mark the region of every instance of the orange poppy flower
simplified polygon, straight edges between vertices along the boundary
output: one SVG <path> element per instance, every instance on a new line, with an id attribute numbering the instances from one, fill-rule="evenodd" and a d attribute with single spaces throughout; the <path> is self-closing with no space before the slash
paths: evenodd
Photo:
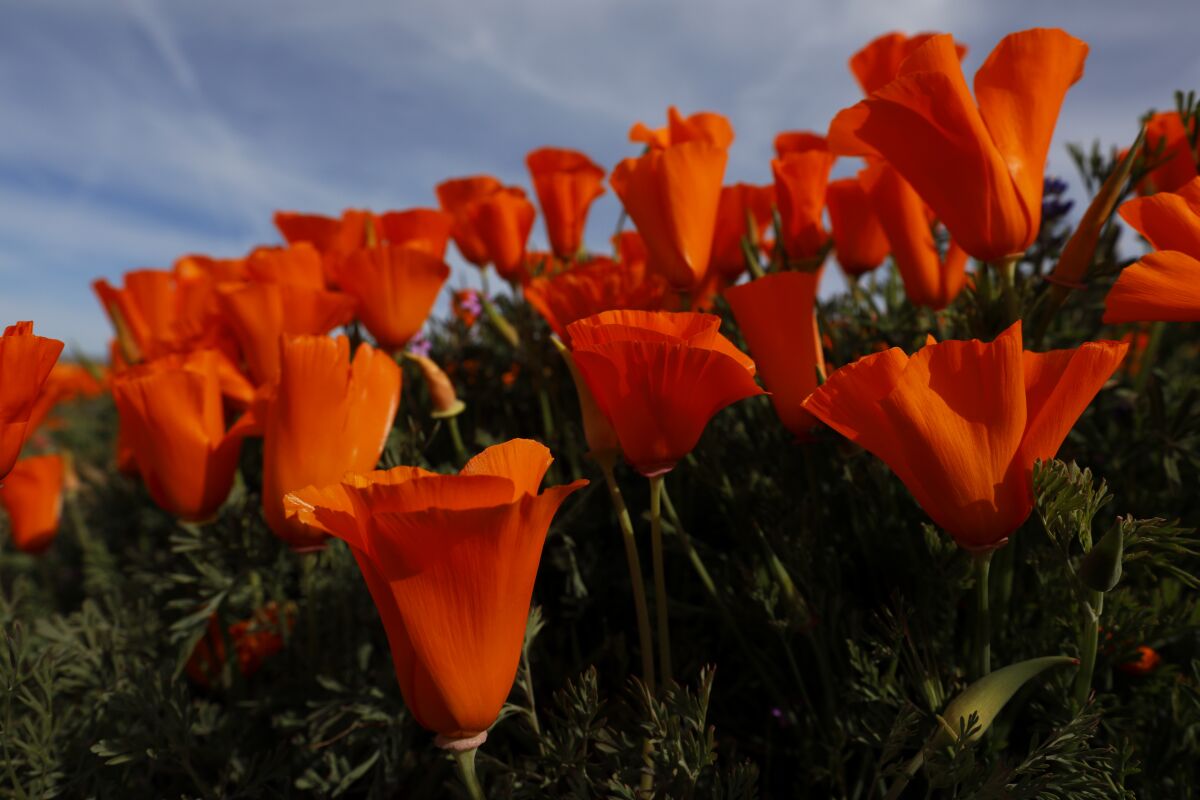
<path id="1" fill-rule="evenodd" d="M 640 122 L 634 124 L 629 133 L 630 141 L 642 143 L 652 149 L 663 149 L 689 141 L 702 140 L 722 149 L 728 149 L 735 137 L 734 131 L 727 118 L 718 113 L 701 111 L 684 118 L 675 106 L 669 106 L 668 111 L 668 126 L 660 129 L 651 129 Z"/>
<path id="2" fill-rule="evenodd" d="M 104 386 L 86 367 L 79 364 L 59 362 L 53 366 L 30 413 L 27 429 L 31 432 L 36 431 L 57 404 L 81 397 L 93 397 L 103 392 Z"/>
<path id="3" fill-rule="evenodd" d="M 226 317 L 240 344 L 248 372 L 257 385 L 271 384 L 279 375 L 280 336 L 285 335 L 309 335 L 324 334 L 336 327 L 350 322 L 355 316 L 357 301 L 349 295 L 289 283 L 252 282 L 240 285 L 221 286 L 219 295 Z"/>
<path id="4" fill-rule="evenodd" d="M 93 282 L 93 288 L 109 317 L 128 361 L 135 362 L 185 350 L 193 344 L 193 339 L 203 331 L 205 319 L 189 318 L 184 309 L 203 311 L 203 305 L 185 301 L 173 271 L 142 269 L 125 273 L 122 288 L 117 288 L 102 279 Z"/>
<path id="5" fill-rule="evenodd" d="M 1133 660 L 1121 663 L 1116 665 L 1117 669 L 1126 674 L 1138 677 L 1144 677 L 1154 672 L 1160 665 L 1163 658 L 1152 648 L 1142 644 L 1136 649 L 1137 657 Z"/>
<path id="6" fill-rule="evenodd" d="M 694 447 L 711 417 L 735 401 L 763 393 L 754 380 L 755 364 L 718 332 L 720 318 L 710 314 L 613 310 L 577 321 L 567 326 L 575 362 L 600 407 L 616 431 L 626 458 L 640 473 L 649 477 L 666 473 Z"/>
<path id="7" fill-rule="evenodd" d="M 803 147 L 795 142 L 785 144 L 784 154 L 771 162 L 774 179 L 776 201 L 782 224 L 782 245 L 790 261 L 802 261 L 819 257 L 829 237 L 823 226 L 823 217 L 829 173 L 835 159 L 822 137 L 811 134 L 804 134 L 807 138 Z"/>
<path id="8" fill-rule="evenodd" d="M 797 130 L 782 132 L 776 135 L 773 142 L 777 157 L 781 159 L 789 155 L 809 152 L 815 150 L 828 150 L 827 138 L 816 133 L 808 131 Z"/>
<path id="9" fill-rule="evenodd" d="M 777 415 L 787 429 L 802 440 L 808 438 L 810 429 L 816 424 L 815 418 L 802 407 L 803 402 L 817 387 L 818 370 L 824 372 L 824 355 L 817 334 L 815 304 L 820 275 L 812 272 L 788 271 L 773 274 L 727 289 L 724 294 L 752 354 Z"/>
<path id="10" fill-rule="evenodd" d="M 299 242 L 285 247 L 258 247 L 244 261 L 248 280 L 256 282 L 283 283 L 319 290 L 326 289 L 325 267 L 321 255 L 310 242 Z"/>
<path id="11" fill-rule="evenodd" d="M 350 253 L 368 244 L 368 231 L 374 216 L 367 210 L 347 209 L 338 217 L 282 211 L 277 211 L 274 216 L 275 225 L 288 243 L 293 245 L 302 242 L 310 243 L 320 253 L 325 269 L 327 285 L 336 286 L 335 278 L 342 260 Z"/>
<path id="12" fill-rule="evenodd" d="M 977 106 L 966 85 L 952 36 L 941 34 L 928 38 L 901 63 L 898 77 L 855 106 L 839 113 L 830 127 L 830 146 L 840 155 L 882 156 L 912 185 L 969 255 L 992 263 L 1025 251 L 1036 238 L 1040 223 L 1045 160 L 1058 113 L 1067 90 L 1082 76 L 1088 46 L 1058 29 L 1034 29 L 1005 36 L 975 75 Z"/>
<path id="13" fill-rule="evenodd" d="M 379 247 L 360 249 L 349 256 L 339 275 L 339 282 L 343 290 L 358 301 L 358 317 L 382 349 L 390 351 L 400 350 L 423 326 L 451 269 L 438 257 L 410 247 L 385 244 Z"/>
<path id="14" fill-rule="evenodd" d="M 843 435 L 880 457 L 900 478 L 926 513 L 968 551 L 997 549 L 1025 521 L 1033 506 L 1031 475 L 1034 461 L 1053 457 L 1075 421 L 1118 366 L 1129 347 L 1122 342 L 1087 342 L 1077 349 L 1035 353 L 1022 351 L 1021 324 L 1017 322 L 989 344 L 977 340 L 930 343 L 910 357 L 898 348 L 867 356 L 837 371 L 804 402 L 803 407 Z"/>
<path id="15" fill-rule="evenodd" d="M 936 33 L 920 33 L 910 36 L 897 32 L 892 32 L 878 37 L 853 55 L 849 62 L 851 70 L 864 93 L 869 95 L 881 89 L 898 76 L 902 62 Z M 956 43 L 955 49 L 960 62 L 968 50 L 965 46 Z"/>
<path id="16" fill-rule="evenodd" d="M 441 475 L 410 466 L 347 476 L 342 483 L 294 491 L 285 500 L 289 515 L 346 541 L 358 563 L 387 632 L 397 677 L 406 705 L 420 725 L 439 734 L 439 745 L 478 746 L 496 719 L 512 687 L 521 654 L 534 580 L 548 528 L 561 503 L 587 480 L 537 491 L 552 459 L 546 447 L 530 440 L 518 439 L 491 447 L 471 459 L 458 475 Z"/>
<path id="17" fill-rule="evenodd" d="M 216 258 L 200 254 L 190 254 L 178 258 L 172 268 L 177 280 L 203 280 L 213 284 L 225 282 L 241 282 L 249 279 L 244 258 Z"/>
<path id="18" fill-rule="evenodd" d="M 839 264 L 847 275 L 857 276 L 876 268 L 883 262 L 889 251 L 888 241 L 872 203 L 858 178 L 846 178 L 829 183 L 826 194 L 836 255 Z"/>
<path id="19" fill-rule="evenodd" d="M 492 176 L 481 175 L 447 180 L 437 185 L 436 192 L 441 208 L 454 218 L 452 237 L 463 258 L 478 267 L 485 267 L 489 261 L 489 253 L 486 242 L 481 238 L 473 219 L 473 207 L 480 200 L 501 190 L 503 185 Z"/>
<path id="20" fill-rule="evenodd" d="M 1143 321 L 1169 321 L 1184 322 L 1200 320 L 1200 178 L 1195 178 L 1175 192 L 1159 192 L 1151 196 L 1130 200 L 1121 206 L 1119 213 L 1128 224 L 1144 236 L 1155 250 L 1122 271 L 1106 298 L 1103 322 L 1108 323 Z"/>
<path id="21" fill-rule="evenodd" d="M 874 161 L 860 175 L 861 184 L 869 197 L 876 216 L 885 234 L 893 260 L 903 280 L 909 302 L 937 310 L 943 308 L 953 301 L 966 283 L 967 253 L 951 239 L 943 256 L 934 237 L 930 215 L 924 203 L 914 189 L 887 163 Z"/>
<path id="22" fill-rule="evenodd" d="M 445 253 L 454 223 L 454 217 L 445 211 L 425 208 L 414 208 L 402 211 L 388 211 L 378 217 L 379 234 L 382 242 L 398 246 L 403 246 L 419 250 L 440 260 L 445 260 Z"/>
<path id="23" fill-rule="evenodd" d="M 775 200 L 775 189 L 774 185 L 760 186 L 742 183 L 723 187 L 720 195 L 710 261 L 710 273 L 715 272 L 718 278 L 725 283 L 734 283 L 747 268 L 741 240 L 750 232 L 751 225 L 757 244 L 762 242 L 772 221 L 772 210 Z"/>
<path id="24" fill-rule="evenodd" d="M 33 322 L 19 322 L 6 328 L 0 338 L 0 483 L 11 470 L 31 429 L 29 423 L 39 396 L 64 346 L 61 341 L 33 335 Z"/>
<path id="25" fill-rule="evenodd" d="M 312 484 L 322 485 L 335 481 L 348 472 L 366 472 L 375 468 L 390 432 L 399 402 L 402 374 L 390 355 L 362 344 L 351 359 L 349 340 L 345 337 L 300 336 L 283 338 L 280 348 L 281 359 L 278 384 L 255 411 L 263 433 L 263 508 L 269 528 L 295 550 L 319 549 L 325 545 L 325 534 L 285 515 L 282 500 L 285 494 Z"/>
<path id="26" fill-rule="evenodd" d="M 470 223 L 486 248 L 488 259 L 501 277 L 513 284 L 522 281 L 526 244 L 536 216 L 535 208 L 526 197 L 524 191 L 514 187 L 505 187 L 475 202 L 469 214 Z"/>
<path id="27" fill-rule="evenodd" d="M 260 669 L 267 659 L 281 650 L 284 644 L 282 632 L 285 625 L 289 632 L 295 626 L 295 604 L 285 605 L 285 615 L 281 624 L 278 604 L 271 602 L 256 611 L 250 618 L 238 621 L 228 626 L 227 635 L 233 646 L 239 670 L 244 677 L 250 678 Z M 217 615 L 210 617 L 208 632 L 197 643 L 186 665 L 186 674 L 198 684 L 207 687 L 219 677 L 227 657 L 225 641 Z"/>
<path id="28" fill-rule="evenodd" d="M 547 322 L 560 339 L 570 345 L 568 326 L 575 321 L 604 311 L 617 309 L 654 310 L 662 309 L 670 288 L 660 275 L 646 273 L 644 264 L 624 265 L 605 258 L 597 258 L 551 277 L 534 279 L 525 289 L 525 299 Z"/>
<path id="29" fill-rule="evenodd" d="M 677 289 L 690 290 L 704 278 L 708 268 L 727 156 L 725 149 L 701 137 L 660 148 L 653 148 L 639 158 L 628 158 L 619 163 L 610 176 L 610 183 L 642 237 L 647 249 L 651 269 L 661 274 Z"/>
<path id="30" fill-rule="evenodd" d="M 573 259 L 583 245 L 583 234 L 589 208 L 593 201 L 604 193 L 603 180 L 606 172 L 581 152 L 566 149 L 543 148 L 530 152 L 525 158 L 541 208 L 544 222 L 552 250 L 556 255 L 565 260 Z"/>
<path id="31" fill-rule="evenodd" d="M 45 455 L 20 459 L 0 484 L 0 505 L 8 512 L 10 533 L 16 548 L 27 553 L 40 553 L 46 550 L 57 535 L 61 516 L 64 479 L 64 461 L 60 455 Z"/>
<path id="32" fill-rule="evenodd" d="M 237 466 L 242 436 L 236 429 L 227 431 L 224 416 L 218 355 L 209 349 L 185 355 L 172 355 L 130 368 L 113 376 L 112 390 L 124 436 L 150 495 L 161 508 L 187 521 L 211 520 L 229 493 Z"/>
<path id="33" fill-rule="evenodd" d="M 1198 174 L 1197 162 L 1200 157 L 1192 147 L 1193 135 L 1197 124 L 1195 116 L 1190 121 L 1192 131 L 1186 129 L 1177 110 L 1153 114 L 1145 124 L 1144 157 L 1149 163 L 1159 164 L 1137 185 L 1138 194 L 1147 195 L 1157 192 L 1175 192 L 1196 178 Z"/>

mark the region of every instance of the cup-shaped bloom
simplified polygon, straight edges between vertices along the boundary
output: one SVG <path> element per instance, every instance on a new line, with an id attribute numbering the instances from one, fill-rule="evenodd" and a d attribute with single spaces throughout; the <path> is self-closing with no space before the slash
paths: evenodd
<path id="1" fill-rule="evenodd" d="M 362 344 L 351 359 L 349 339 L 303 336 L 284 338 L 281 343 L 279 381 L 256 414 L 261 418 L 263 438 L 263 511 L 270 530 L 296 550 L 320 549 L 325 544 L 325 534 L 284 515 L 283 498 L 286 493 L 314 484 L 323 485 L 336 481 L 347 472 L 367 472 L 374 469 L 383 450 L 398 407 L 402 374 L 390 355 Z"/>
<path id="2" fill-rule="evenodd" d="M 351 254 L 339 272 L 339 283 L 344 292 L 358 300 L 358 318 L 384 350 L 394 351 L 403 348 L 424 324 L 451 269 L 438 257 L 409 247 L 386 245 L 361 249 Z"/>
<path id="3" fill-rule="evenodd" d="M 901 276 L 909 302 L 937 310 L 943 308 L 953 301 L 965 284 L 967 253 L 951 239 L 943 256 L 933 235 L 933 223 L 926 205 L 910 184 L 890 165 L 876 160 L 861 173 L 860 181 L 871 201 L 873 209 L 886 236 L 892 257 Z"/>
<path id="4" fill-rule="evenodd" d="M 33 335 L 33 322 L 19 322 L 15 325 L 7 327 L 0 338 L 0 483 L 13 467 L 27 436 L 31 432 L 29 423 L 42 389 L 63 348 L 61 341 Z"/>
<path id="5" fill-rule="evenodd" d="M 239 458 L 241 433 L 226 429 L 218 355 L 209 349 L 188 354 L 168 356 L 130 368 L 112 377 L 112 392 L 120 419 L 121 431 L 132 452 L 138 470 L 153 500 L 163 509 L 187 521 L 204 521 L 212 518 L 229 493 Z"/>
<path id="6" fill-rule="evenodd" d="M 589 209 L 593 201 L 605 192 L 603 184 L 605 171 L 583 153 L 568 149 L 543 148 L 530 152 L 525 159 L 542 211 L 543 220 L 552 251 L 561 259 L 572 260 L 583 245 L 583 234 Z"/>
<path id="7" fill-rule="evenodd" d="M 279 375 L 280 336 L 285 335 L 311 335 L 324 334 L 337 326 L 348 323 L 354 316 L 358 302 L 350 295 L 289 283 L 252 282 L 240 285 L 223 286 L 220 291 L 220 299 L 226 316 L 241 346 L 247 369 L 257 386 L 272 383 Z"/>
<path id="8" fill-rule="evenodd" d="M 288 513 L 347 542 L 358 563 L 387 632 L 400 689 L 410 712 L 421 725 L 448 740 L 474 738 L 493 725 L 510 691 L 518 667 L 535 576 L 550 522 L 565 498 L 588 482 L 581 481 L 537 491 L 552 459 L 548 450 L 536 442 L 519 439 L 491 447 L 471 459 L 458 475 L 439 475 L 411 466 L 347 476 L 342 483 L 301 489 L 287 496 Z"/>
<path id="9" fill-rule="evenodd" d="M 621 309 L 642 310 L 660 310 L 667 298 L 669 286 L 659 274 L 647 274 L 644 263 L 621 264 L 606 258 L 597 258 L 548 278 L 535 278 L 525 289 L 526 300 L 538 311 L 564 343 L 571 344 L 567 326 L 576 321 L 605 311 Z"/>
<path id="10" fill-rule="evenodd" d="M 694 448 L 709 420 L 719 411 L 738 400 L 763 393 L 754 380 L 755 364 L 718 331 L 721 319 L 715 315 L 685 312 L 616 311 L 604 312 L 568 325 L 574 360 L 600 408 L 616 430 L 625 458 L 640 472 L 649 477 L 667 472 Z"/>
<path id="11" fill-rule="evenodd" d="M 858 178 L 848 178 L 831 182 L 827 188 L 826 201 L 828 206 L 836 257 L 846 275 L 858 276 L 879 266 L 887 256 L 890 248 L 887 239 L 871 201 Z"/>
<path id="12" fill-rule="evenodd" d="M 849 66 L 865 95 L 869 95 L 881 89 L 897 77 L 904 60 L 923 43 L 936 34 L 928 32 L 908 36 L 899 32 L 891 32 L 877 37 L 852 56 L 849 61 Z M 956 43 L 955 48 L 960 61 L 967 51 L 967 47 Z"/>
<path id="13" fill-rule="evenodd" d="M 444 261 L 446 248 L 453 228 L 454 217 L 446 211 L 426 208 L 414 208 L 401 211 L 388 211 L 378 216 L 379 235 L 382 242 L 393 245 L 406 247 L 422 251 Z"/>
<path id="14" fill-rule="evenodd" d="M 505 187 L 474 204 L 468 215 L 480 241 L 484 242 L 489 260 L 501 277 L 512 283 L 522 281 L 526 244 L 536 218 L 536 210 L 523 191 L 514 187 Z"/>
<path id="15" fill-rule="evenodd" d="M 910 357 L 897 347 L 865 357 L 837 371 L 805 401 L 804 407 L 837 431 L 881 458 L 899 477 L 925 512 L 966 550 L 985 551 L 999 547 L 1025 521 L 1033 507 L 1031 476 L 1034 461 L 1052 458 L 1082 412 L 1119 365 L 1129 346 L 1119 342 L 1089 342 L 1076 349 L 1023 353 L 1021 327 L 1018 321 L 992 342 L 952 341 L 928 344 Z"/>
<path id="16" fill-rule="evenodd" d="M 1151 196 L 1133 199 L 1122 205 L 1119 212 L 1123 219 L 1146 238 L 1155 250 L 1123 270 L 1107 296 L 1104 323 L 1115 323 L 1142 321 L 1173 321 L 1184 322 L 1200 320 L 1200 178 L 1195 178 L 1175 192 L 1161 191 Z"/>
<path id="17" fill-rule="evenodd" d="M 723 149 L 728 149 L 735 137 L 734 131 L 727 118 L 718 113 L 702 111 L 685 117 L 672 105 L 668 110 L 668 126 L 658 129 L 651 129 L 641 122 L 636 123 L 630 128 L 629 139 L 634 142 L 640 142 L 652 149 L 662 149 L 688 141 L 701 140 Z"/>
<path id="18" fill-rule="evenodd" d="M 299 242 L 285 247 L 257 247 L 245 260 L 245 268 L 249 281 L 297 285 L 319 290 L 326 289 L 326 273 L 321 254 L 314 245 L 308 242 Z"/>
<path id="19" fill-rule="evenodd" d="M 63 458 L 58 455 L 44 455 L 20 459 L 0 485 L 0 505 L 8 512 L 11 537 L 16 548 L 26 553 L 40 553 L 47 549 L 57 534 L 61 515 L 65 468 Z"/>
<path id="20" fill-rule="evenodd" d="M 1023 252 L 1034 242 L 1040 225 L 1044 166 L 1057 116 L 1067 90 L 1082 76 L 1088 46 L 1058 29 L 1035 29 L 1012 34 L 1002 39 L 975 75 L 975 103 L 967 86 L 952 36 L 941 34 L 930 37 L 901 62 L 898 77 L 855 106 L 839 113 L 830 127 L 830 145 L 838 155 L 882 156 L 912 185 L 969 255 L 992 263 Z"/>
<path id="21" fill-rule="evenodd" d="M 742 183 L 723 187 L 720 197 L 710 260 L 710 272 L 715 272 L 721 281 L 728 283 L 735 282 L 747 268 L 742 243 L 743 237 L 753 234 L 754 244 L 761 243 L 772 221 L 772 210 L 775 200 L 775 189 L 774 185 L 760 186 Z"/>
<path id="22" fill-rule="evenodd" d="M 112 323 L 127 360 L 135 362 L 190 349 L 203 334 L 209 320 L 208 309 L 202 302 L 209 286 L 207 281 L 180 282 L 173 270 L 140 269 L 127 272 L 123 277 L 123 285 L 118 289 L 102 279 L 93 282 L 93 288 Z"/>
<path id="23" fill-rule="evenodd" d="M 1178 111 L 1154 113 L 1145 124 L 1144 157 L 1148 163 L 1156 165 L 1138 185 L 1137 190 L 1139 194 L 1146 195 L 1156 192 L 1175 192 L 1197 177 L 1199 156 L 1193 147 L 1195 128 L 1198 123 L 1194 115 L 1186 128 Z"/>
<path id="24" fill-rule="evenodd" d="M 703 139 L 695 139 L 663 148 L 653 148 L 640 157 L 624 159 L 612 172 L 609 181 L 646 244 L 650 269 L 662 275 L 676 288 L 690 291 L 704 278 L 708 268 L 727 156 L 726 150 Z"/>
<path id="25" fill-rule="evenodd" d="M 806 149 L 792 149 L 771 162 L 774 179 L 776 201 L 782 223 L 782 245 L 790 261 L 803 261 L 819 257 L 829 237 L 823 226 L 823 217 L 828 179 L 835 158 L 821 137 L 810 135 Z"/>
<path id="26" fill-rule="evenodd" d="M 320 253 L 325 269 L 327 286 L 336 286 L 336 274 L 343 259 L 350 253 L 368 244 L 368 232 L 374 223 L 373 215 L 367 210 L 347 209 L 338 217 L 282 211 L 277 211 L 274 216 L 275 225 L 289 244 L 304 242 L 311 244 Z"/>
<path id="27" fill-rule="evenodd" d="M 803 440 L 817 421 L 801 405 L 817 387 L 818 369 L 824 370 L 824 361 L 815 318 L 815 301 L 820 275 L 812 272 L 789 271 L 776 273 L 727 289 L 724 294 L 746 341 L 778 417 L 787 429 Z"/>
<path id="28" fill-rule="evenodd" d="M 437 185 L 436 192 L 441 209 L 453 216 L 452 236 L 459 251 L 463 258 L 478 267 L 485 267 L 489 261 L 489 252 L 487 244 L 482 238 L 474 222 L 474 206 L 480 200 L 502 190 L 502 184 L 492 176 L 480 175 L 447 180 Z"/>

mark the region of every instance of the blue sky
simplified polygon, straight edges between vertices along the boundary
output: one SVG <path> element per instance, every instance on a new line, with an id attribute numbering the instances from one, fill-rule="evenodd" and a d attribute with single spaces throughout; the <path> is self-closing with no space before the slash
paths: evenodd
<path id="1" fill-rule="evenodd" d="M 726 180 L 768 181 L 772 137 L 780 129 L 825 129 L 834 112 L 859 98 L 845 60 L 868 40 L 888 30 L 949 30 L 972 49 L 965 64 L 970 75 L 1004 33 L 1038 25 L 1061 26 L 1092 45 L 1084 79 L 1067 95 L 1049 168 L 1073 180 L 1064 141 L 1128 143 L 1144 110 L 1170 107 L 1175 88 L 1200 88 L 1200 49 L 1194 44 L 1200 8 L 1193 0 L 1085 1 L 851 0 L 835 3 L 689 0 L 584 2 L 577 0 L 443 0 L 437 3 L 209 0 L 184 4 L 143 0 L 0 0 L 0 323 L 33 318 L 40 331 L 98 353 L 110 333 L 88 284 L 143 266 L 164 267 L 186 251 L 232 256 L 277 238 L 269 218 L 277 207 L 334 213 L 349 205 L 382 209 L 435 204 L 432 187 L 445 177 L 484 172 L 528 187 L 523 154 L 543 144 L 579 148 L 607 167 L 636 150 L 624 138 L 632 121 L 661 124 L 667 104 L 725 112 L 737 129 Z M 618 215 L 611 191 L 595 204 L 588 240 L 601 248 Z M 452 284 L 468 280 L 468 268 L 457 264 Z"/>

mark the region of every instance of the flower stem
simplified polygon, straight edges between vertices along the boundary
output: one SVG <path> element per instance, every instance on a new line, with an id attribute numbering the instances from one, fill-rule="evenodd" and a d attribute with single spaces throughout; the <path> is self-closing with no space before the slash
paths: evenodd
<path id="1" fill-rule="evenodd" d="M 519 335 L 511 323 L 503 316 L 492 302 L 490 297 L 488 283 L 488 274 L 486 268 L 481 273 L 482 288 L 480 298 L 485 314 L 498 333 L 515 349 L 519 347 Z"/>
<path id="2" fill-rule="evenodd" d="M 613 472 L 612 464 L 601 464 L 612 503 L 616 512 L 623 539 L 636 611 L 639 641 L 642 661 L 642 678 L 648 689 L 653 695 L 656 685 L 653 649 L 649 614 L 643 577 L 631 519 Z"/>
<path id="3" fill-rule="evenodd" d="M 1077 709 L 1082 708 L 1087 702 L 1091 689 L 1097 654 L 1099 635 L 1099 624 L 1104 602 L 1104 592 L 1089 591 L 1084 607 L 1084 626 L 1081 633 L 1080 650 L 1080 667 L 1075 676 L 1074 691 L 1074 702 Z"/>
<path id="4" fill-rule="evenodd" d="M 460 464 L 465 464 L 469 458 L 457 421 L 457 416 L 450 416 L 446 421 L 457 459 Z"/>
<path id="5" fill-rule="evenodd" d="M 991 652 L 991 633 L 989 601 L 989 576 L 992 551 L 974 554 L 975 591 L 976 596 L 975 617 L 975 663 L 974 668 L 976 680 L 990 674 Z"/>
<path id="6" fill-rule="evenodd" d="M 475 770 L 475 758 L 478 747 L 453 753 L 459 775 L 462 782 L 472 800 L 485 800 L 485 796 Z"/>
<path id="7" fill-rule="evenodd" d="M 660 674 L 665 685 L 672 680 L 671 651 L 670 647 L 668 602 L 662 546 L 661 501 L 663 476 L 659 475 L 650 478 L 650 500 L 652 552 L 656 599 L 656 608 Z"/>
<path id="8" fill-rule="evenodd" d="M 1015 285 L 1016 266 L 1021 256 L 1018 254 L 1005 259 L 996 267 L 999 275 L 1004 299 L 1007 318 L 1007 324 L 1011 324 L 1020 318 L 1020 310 Z"/>

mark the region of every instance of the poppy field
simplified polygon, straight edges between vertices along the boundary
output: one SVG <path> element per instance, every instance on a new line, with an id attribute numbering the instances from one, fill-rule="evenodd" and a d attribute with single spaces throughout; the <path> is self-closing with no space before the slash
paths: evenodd
<path id="1" fill-rule="evenodd" d="M 1064 143 L 1053 138 L 1058 115 L 1085 74 L 1089 45 L 1060 29 L 1037 28 L 1002 37 L 973 76 L 963 75 L 964 45 L 948 34 L 883 34 L 850 56 L 860 90 L 835 117 L 776 135 L 768 185 L 725 182 L 737 121 L 714 111 L 667 110 L 666 124 L 633 123 L 627 158 L 608 168 L 573 148 L 544 146 L 527 153 L 528 189 L 485 175 L 446 177 L 421 209 L 275 212 L 279 238 L 242 255 L 181 254 L 171 266 L 97 277 L 91 288 L 113 331 L 103 360 L 75 353 L 37 320 L 2 320 L 0 373 L 0 797 L 345 798 L 1194 798 L 1200 786 L 1200 374 L 1200 114 L 1195 93 L 1149 99 L 1127 142 Z M 610 191 L 624 210 L 611 237 L 587 227 L 591 203 Z M 1070 146 L 1077 175 L 1047 176 L 1050 149 Z M 817 292 L 827 271 L 840 272 L 845 290 Z"/>

